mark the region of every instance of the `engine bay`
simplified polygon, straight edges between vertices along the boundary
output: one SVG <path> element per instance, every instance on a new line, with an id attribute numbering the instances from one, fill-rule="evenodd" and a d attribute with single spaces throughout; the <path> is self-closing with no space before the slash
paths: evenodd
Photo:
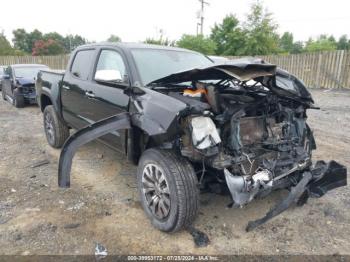
<path id="1" fill-rule="evenodd" d="M 224 83 L 192 82 L 190 86 L 183 87 L 175 86 L 169 86 L 160 92 L 166 92 L 166 94 L 183 102 L 187 105 L 187 111 L 181 114 L 180 124 L 183 131 L 178 143 L 181 154 L 195 163 L 202 165 L 202 170 L 213 170 L 218 181 L 226 182 L 235 203 L 239 205 L 243 205 L 249 202 L 258 194 L 265 194 L 277 187 L 286 187 L 286 183 L 291 184 L 294 180 L 288 175 L 298 176 L 298 171 L 307 169 L 311 164 L 311 152 L 315 147 L 313 135 L 306 123 L 306 106 L 291 99 L 281 97 L 271 92 L 259 82 L 251 81 L 251 85 L 234 81 L 227 81 Z M 299 177 L 294 177 L 296 183 Z"/>

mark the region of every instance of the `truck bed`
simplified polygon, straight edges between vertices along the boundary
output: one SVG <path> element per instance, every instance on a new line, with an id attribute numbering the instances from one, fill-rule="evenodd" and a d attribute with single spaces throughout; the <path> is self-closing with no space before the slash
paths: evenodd
<path id="1" fill-rule="evenodd" d="M 39 107 L 43 110 L 41 103 L 42 101 L 42 95 L 44 95 L 50 98 L 51 100 L 51 97 L 59 97 L 59 89 L 60 83 L 63 79 L 65 72 L 65 70 L 41 70 L 38 74 L 38 76 L 36 82 L 36 89 L 37 99 Z M 57 101 L 56 100 L 52 100 L 53 105 L 56 107 L 57 105 Z"/>

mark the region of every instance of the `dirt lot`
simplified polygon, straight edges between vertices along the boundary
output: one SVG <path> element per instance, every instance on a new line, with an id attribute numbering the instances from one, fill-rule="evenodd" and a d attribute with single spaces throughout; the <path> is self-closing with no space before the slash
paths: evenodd
<path id="1" fill-rule="evenodd" d="M 210 240 L 210 245 L 200 248 L 196 247 L 190 234 L 185 231 L 174 234 L 161 233 L 152 227 L 141 209 L 135 187 L 135 167 L 127 163 L 124 157 L 97 142 L 93 142 L 83 147 L 75 157 L 73 164 L 71 189 L 58 189 L 57 182 L 57 165 L 59 150 L 54 150 L 47 145 L 42 125 L 42 115 L 39 109 L 33 106 L 17 109 L 1 99 L 0 104 L 0 254 L 94 254 L 95 242 L 101 243 L 107 248 L 109 254 L 276 254 L 350 254 L 350 190 L 349 186 L 332 191 L 320 199 L 312 199 L 302 208 L 294 207 L 249 234 L 244 231 L 247 222 L 263 216 L 279 199 L 285 195 L 284 191 L 276 192 L 262 200 L 256 200 L 243 209 L 228 209 L 229 198 L 211 194 L 201 194 L 201 206 L 199 216 L 195 223 L 195 227 L 206 233 Z M 350 169 L 350 92 L 314 90 L 313 93 L 315 100 L 322 109 L 309 111 L 309 122 L 314 131 L 318 148 L 314 155 L 315 159 L 335 159 L 344 164 Z M 33 168 L 33 164 L 45 159 L 49 159 L 49 164 Z"/>

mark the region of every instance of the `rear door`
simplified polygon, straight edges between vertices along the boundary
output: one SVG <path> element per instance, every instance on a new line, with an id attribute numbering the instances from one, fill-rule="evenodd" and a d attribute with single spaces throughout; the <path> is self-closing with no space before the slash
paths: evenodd
<path id="1" fill-rule="evenodd" d="M 96 63 L 93 72 L 91 82 L 86 86 L 85 93 L 87 100 L 87 107 L 90 109 L 82 112 L 82 116 L 90 122 L 92 123 L 98 121 L 107 117 L 115 115 L 119 113 L 128 111 L 129 100 L 129 96 L 124 93 L 125 88 L 129 87 L 129 76 L 127 63 L 125 58 L 120 50 L 116 49 L 100 48 L 97 53 Z M 125 152 L 125 145 L 126 137 L 125 130 L 118 130 L 101 138 L 106 143 L 119 151 Z"/>
<path id="2" fill-rule="evenodd" d="M 71 65 L 66 72 L 60 87 L 61 91 L 62 114 L 65 121 L 73 127 L 79 129 L 87 125 L 92 121 L 88 120 L 93 118 L 94 111 L 90 110 L 88 97 L 86 95 L 87 86 L 90 85 L 92 69 L 95 61 L 96 49 L 92 48 L 87 49 L 82 49 L 77 51 L 72 59 Z M 89 118 L 85 118 L 87 114 Z"/>

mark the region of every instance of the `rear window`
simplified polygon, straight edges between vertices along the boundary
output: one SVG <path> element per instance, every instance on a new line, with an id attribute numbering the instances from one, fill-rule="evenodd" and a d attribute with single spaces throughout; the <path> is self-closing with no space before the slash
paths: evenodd
<path id="1" fill-rule="evenodd" d="M 79 78 L 83 80 L 88 80 L 90 72 L 91 64 L 95 50 L 83 50 L 77 52 L 75 57 L 71 68 L 71 72 L 74 76 Z"/>

